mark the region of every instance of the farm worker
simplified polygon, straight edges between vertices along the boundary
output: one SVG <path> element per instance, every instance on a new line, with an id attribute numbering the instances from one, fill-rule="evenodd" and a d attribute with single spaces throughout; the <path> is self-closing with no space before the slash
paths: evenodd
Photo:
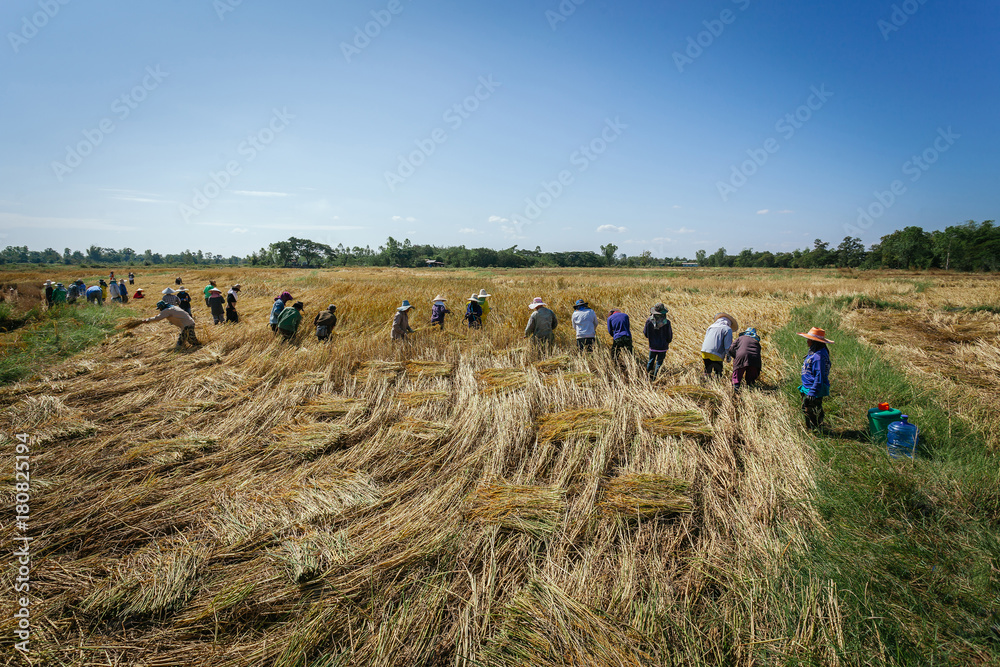
<path id="1" fill-rule="evenodd" d="M 657 303 L 651 309 L 645 324 L 643 334 L 647 338 L 649 346 L 649 358 L 647 364 L 647 371 L 650 379 L 654 381 L 663 363 L 673 336 L 670 320 L 666 317 L 668 310 L 663 303 Z"/>
<path id="2" fill-rule="evenodd" d="M 629 316 L 617 308 L 612 308 L 607 319 L 608 332 L 612 337 L 611 357 L 615 359 L 617 358 L 621 350 L 625 349 L 631 354 L 633 350 Z"/>
<path id="3" fill-rule="evenodd" d="M 183 282 L 181 277 L 177 277 L 176 279 L 175 277 L 175 285 L 182 285 Z"/>
<path id="4" fill-rule="evenodd" d="M 130 271 L 128 275 L 129 285 L 133 285 L 134 283 L 134 273 Z"/>
<path id="5" fill-rule="evenodd" d="M 296 333 L 301 322 L 304 305 L 302 302 L 296 302 L 292 307 L 283 309 L 278 319 L 277 331 L 283 336 L 284 341 L 290 341 Z"/>
<path id="6" fill-rule="evenodd" d="M 225 319 L 225 312 L 224 307 L 225 301 L 219 288 L 213 287 L 209 292 L 209 305 L 213 319 L 213 323 L 217 325 L 223 323 Z"/>
<path id="7" fill-rule="evenodd" d="M 111 297 L 111 301 L 121 303 L 121 299 L 118 285 L 116 281 L 112 280 L 110 283 L 108 290 Z"/>
<path id="8" fill-rule="evenodd" d="M 271 310 L 269 322 L 272 331 L 277 331 L 277 326 L 278 318 L 280 314 L 286 306 L 288 301 L 293 299 L 292 295 L 287 291 L 283 291 L 280 296 L 276 298 Z"/>
<path id="9" fill-rule="evenodd" d="M 717 313 L 713 324 L 707 329 L 701 350 L 702 357 L 704 362 L 704 374 L 708 376 L 714 373 L 718 376 L 722 376 L 723 366 L 723 361 L 727 358 L 729 349 L 732 344 L 732 334 L 733 328 L 737 328 L 737 322 L 733 317 L 725 313 Z"/>
<path id="10" fill-rule="evenodd" d="M 67 303 L 71 304 L 75 303 L 81 294 L 79 287 L 77 284 L 78 281 L 73 281 L 70 285 L 67 291 Z"/>
<path id="11" fill-rule="evenodd" d="M 239 320 L 239 316 L 236 308 L 237 296 L 241 288 L 241 284 L 234 284 L 226 295 L 226 321 L 237 323 Z"/>
<path id="12" fill-rule="evenodd" d="M 53 304 L 53 297 L 54 289 L 53 284 L 51 280 L 47 280 L 44 284 L 45 290 L 45 300 L 47 307 L 51 307 Z"/>
<path id="13" fill-rule="evenodd" d="M 216 280 L 211 280 L 208 285 L 206 285 L 203 291 L 206 304 L 207 307 L 210 307 L 209 301 L 211 289 L 216 287 Z"/>
<path id="14" fill-rule="evenodd" d="M 67 291 L 62 283 L 56 283 L 53 293 L 52 298 L 53 304 L 65 304 L 67 299 Z"/>
<path id="15" fill-rule="evenodd" d="M 143 299 L 144 297 L 144 289 L 142 288 L 137 288 L 132 298 L 135 299 Z"/>
<path id="16" fill-rule="evenodd" d="M 482 322 L 483 310 L 477 294 L 473 293 L 467 301 L 467 307 L 465 315 L 465 319 L 468 323 L 469 328 L 481 328 Z"/>
<path id="17" fill-rule="evenodd" d="M 103 293 L 101 287 L 98 285 L 87 288 L 85 294 L 88 303 L 95 303 L 99 306 L 103 306 Z"/>
<path id="18" fill-rule="evenodd" d="M 108 300 L 109 294 L 108 285 L 103 279 L 99 279 L 99 285 L 101 290 L 102 296 L 102 300 Z"/>
<path id="19" fill-rule="evenodd" d="M 327 309 L 318 313 L 314 320 L 314 325 L 316 329 L 317 340 L 324 341 L 329 339 L 333 328 L 336 326 L 337 320 L 335 312 L 337 308 L 336 305 L 330 304 Z"/>
<path id="20" fill-rule="evenodd" d="M 180 304 L 179 298 L 176 295 L 175 291 L 172 288 L 168 287 L 162 291 L 162 300 L 169 305 L 179 306 Z"/>
<path id="21" fill-rule="evenodd" d="M 181 331 L 176 344 L 176 349 L 180 349 L 186 344 L 197 346 L 201 345 L 196 336 L 195 331 L 195 321 L 190 315 L 178 307 L 161 300 L 156 305 L 159 311 L 158 315 L 140 321 L 139 324 L 147 323 L 165 319 L 172 324 L 180 328 Z"/>
<path id="22" fill-rule="evenodd" d="M 443 331 L 446 313 L 447 314 L 451 312 L 448 308 L 447 310 L 445 303 L 448 300 L 442 295 L 439 294 L 433 298 L 433 302 L 430 323 L 432 327 L 436 325 L 440 327 Z"/>
<path id="23" fill-rule="evenodd" d="M 393 320 L 391 332 L 391 336 L 392 340 L 405 340 L 406 335 L 413 331 L 410 327 L 408 321 L 408 311 L 413 307 L 408 300 L 403 300 L 402 305 L 398 308 Z"/>
<path id="24" fill-rule="evenodd" d="M 119 280 L 119 293 L 123 304 L 127 303 L 129 299 L 127 287 L 126 287 L 124 278 Z"/>
<path id="25" fill-rule="evenodd" d="M 813 326 L 808 333 L 798 333 L 808 341 L 808 353 L 803 364 L 799 390 L 802 397 L 802 410 L 805 416 L 807 428 L 813 431 L 821 430 L 825 415 L 822 404 L 823 398 L 830 394 L 829 374 L 831 362 L 827 345 L 835 342 L 825 337 L 825 330 Z"/>
<path id="26" fill-rule="evenodd" d="M 114 271 L 110 271 L 109 274 L 109 279 L 111 282 L 115 282 L 115 280 Z"/>
<path id="27" fill-rule="evenodd" d="M 525 337 L 532 336 L 535 343 L 542 343 L 549 346 L 554 342 L 554 330 L 557 326 L 557 320 L 554 312 L 547 307 L 541 297 L 535 297 L 528 307 L 533 311 L 529 319 L 525 329 Z"/>
<path id="28" fill-rule="evenodd" d="M 583 351 L 592 351 L 596 340 L 596 314 L 589 306 L 588 302 L 582 299 L 578 299 L 574 304 L 574 311 L 571 318 L 576 334 L 576 339 L 578 350 Z"/>
<path id="29" fill-rule="evenodd" d="M 493 295 L 487 293 L 485 289 L 480 289 L 477 298 L 482 311 L 482 315 L 481 320 L 484 325 L 491 308 L 487 300 Z"/>
<path id="30" fill-rule="evenodd" d="M 178 301 L 178 306 L 183 310 L 190 315 L 192 315 L 191 306 L 191 301 L 190 296 L 186 290 L 182 286 L 176 293 Z"/>
<path id="31" fill-rule="evenodd" d="M 733 368 L 732 383 L 735 391 L 739 391 L 744 380 L 749 387 L 754 387 L 760 374 L 762 363 L 760 338 L 755 328 L 751 327 L 739 335 L 728 350 L 728 356 L 733 358 Z"/>

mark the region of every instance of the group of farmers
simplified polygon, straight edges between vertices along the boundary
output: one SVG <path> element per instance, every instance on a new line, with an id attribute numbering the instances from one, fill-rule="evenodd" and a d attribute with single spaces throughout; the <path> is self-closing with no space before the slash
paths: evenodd
<path id="1" fill-rule="evenodd" d="M 705 377 L 722 376 L 724 360 L 734 360 L 731 381 L 735 391 L 755 386 L 761 372 L 761 338 L 753 326 L 733 336 L 739 330 L 736 318 L 720 311 L 706 331 L 701 349 Z M 814 327 L 807 333 L 797 334 L 807 339 L 809 349 L 802 368 L 800 391 L 807 428 L 819 431 L 824 419 L 823 398 L 829 394 L 830 357 L 824 329 Z M 176 348 L 201 345 L 196 336 L 190 298 L 179 277 L 176 290 L 169 287 L 162 291 L 162 298 L 156 305 L 159 313 L 137 324 L 166 320 L 181 329 Z M 45 282 L 45 298 L 49 305 L 74 302 L 84 297 L 100 305 L 110 296 L 113 302 L 128 302 L 128 291 L 123 278 L 117 285 L 112 271 L 109 285 L 102 278 L 98 285 L 87 288 L 82 281 L 74 281 L 68 290 L 60 283 Z M 666 306 L 657 302 L 650 309 L 642 330 L 650 349 L 646 369 L 650 380 L 656 379 L 674 336 Z M 286 341 L 291 341 L 298 331 L 303 317 L 303 301 L 294 301 L 289 291 L 282 291 L 271 306 L 269 326 Z M 527 305 L 531 311 L 523 335 L 546 349 L 554 345 L 557 317 L 540 296 Z M 578 299 L 573 305 L 571 319 L 579 352 L 593 352 L 597 339 L 598 316 L 585 299 Z M 225 298 L 213 280 L 203 290 L 206 305 L 210 310 L 215 324 L 240 321 L 237 305 L 241 284 L 232 285 Z M 624 350 L 631 356 L 633 349 L 630 317 L 619 308 L 611 308 L 604 323 L 612 340 L 610 355 L 616 360 Z M 483 289 L 467 298 L 464 320 L 470 329 L 483 329 L 490 311 L 489 293 Z M 394 314 L 390 331 L 391 340 L 405 342 L 413 330 L 409 318 L 413 305 L 404 299 Z M 336 305 L 332 304 L 315 316 L 313 323 L 318 341 L 328 341 L 337 322 Z M 444 330 L 446 315 L 450 314 L 445 295 L 437 294 L 432 301 L 430 326 Z M 143 299 L 143 288 L 138 288 L 132 298 Z M 129 273 L 129 285 L 134 283 L 134 275 Z"/>

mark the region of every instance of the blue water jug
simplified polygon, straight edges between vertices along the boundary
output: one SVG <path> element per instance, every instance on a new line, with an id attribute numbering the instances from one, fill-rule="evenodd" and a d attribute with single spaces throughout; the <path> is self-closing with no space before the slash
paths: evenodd
<path id="1" fill-rule="evenodd" d="M 893 458 L 913 458 L 915 454 L 918 440 L 918 430 L 916 426 L 908 422 L 908 415 L 903 414 L 900 421 L 889 423 L 887 437 L 888 453 Z"/>

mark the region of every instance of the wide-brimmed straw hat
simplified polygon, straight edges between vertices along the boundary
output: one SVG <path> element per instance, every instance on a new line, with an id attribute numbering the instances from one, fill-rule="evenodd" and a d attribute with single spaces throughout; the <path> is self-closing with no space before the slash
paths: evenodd
<path id="1" fill-rule="evenodd" d="M 808 339 L 828 344 L 835 342 L 825 337 L 825 330 L 817 327 L 812 327 L 808 333 L 800 333 L 796 334 Z"/>
<path id="2" fill-rule="evenodd" d="M 49 286 L 53 284 L 51 280 L 46 280 L 44 284 L 44 286 Z"/>
<path id="3" fill-rule="evenodd" d="M 223 292 L 218 288 L 214 287 L 209 290 L 209 293 L 211 293 L 215 292 L 220 294 Z M 172 289 L 170 293 L 174 293 Z"/>
<path id="4" fill-rule="evenodd" d="M 478 294 L 474 292 L 467 300 L 467 302 L 474 301 L 479 302 L 479 298 Z"/>
<path id="5" fill-rule="evenodd" d="M 736 331 L 739 327 L 736 318 L 724 312 L 720 312 L 715 315 L 715 321 L 721 318 L 726 318 L 729 322 L 730 328 Z"/>
<path id="6" fill-rule="evenodd" d="M 401 306 L 397 308 L 397 311 L 406 311 L 414 307 L 410 304 L 408 300 L 403 300 Z"/>
<path id="7" fill-rule="evenodd" d="M 172 288 L 168 287 L 167 286 L 161 293 L 165 295 L 174 294 L 175 292 Z"/>
<path id="8" fill-rule="evenodd" d="M 447 299 L 442 295 L 438 294 L 438 295 L 433 298 L 432 301 L 446 301 Z"/>
<path id="9" fill-rule="evenodd" d="M 657 315 L 655 314 L 666 315 L 668 312 L 668 310 L 663 303 L 658 303 L 653 306 L 650 310 L 651 315 Z"/>
<path id="10" fill-rule="evenodd" d="M 534 310 L 540 307 L 547 306 L 544 302 L 541 297 L 535 297 L 532 302 L 528 306 L 528 308 Z"/>
<path id="11" fill-rule="evenodd" d="M 486 293 L 486 289 L 480 289 L 478 296 L 480 299 L 484 298 L 488 298 L 492 296 L 491 294 Z"/>

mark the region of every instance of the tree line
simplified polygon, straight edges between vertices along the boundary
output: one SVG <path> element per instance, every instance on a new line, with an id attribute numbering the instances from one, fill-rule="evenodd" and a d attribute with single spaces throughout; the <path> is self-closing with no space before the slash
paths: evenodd
<path id="1" fill-rule="evenodd" d="M 50 248 L 35 252 L 24 246 L 7 246 L 0 254 L 0 264 L 40 264 L 137 266 L 172 265 L 239 265 L 316 268 L 342 266 L 384 266 L 417 267 L 433 261 L 452 267 L 489 267 L 512 268 L 543 267 L 652 267 L 678 266 L 693 261 L 685 257 L 654 257 L 650 251 L 631 256 L 618 252 L 619 247 L 611 243 L 600 246 L 600 251 L 544 252 L 537 246 L 532 250 L 515 246 L 500 249 L 414 244 L 407 238 L 401 242 L 392 237 L 374 251 L 371 247 L 330 245 L 293 237 L 273 243 L 245 257 L 227 257 L 202 250 L 163 255 L 147 250 L 140 254 L 128 247 L 120 250 L 90 246 L 86 252 L 66 250 L 61 254 Z M 979 223 L 972 221 L 929 232 L 915 225 L 894 231 L 869 248 L 857 237 L 845 237 L 836 247 L 818 238 L 812 248 L 787 252 L 755 251 L 749 247 L 732 256 L 722 247 L 711 254 L 699 249 L 694 259 L 700 266 L 719 267 L 909 269 L 944 269 L 991 272 L 1000 270 L 1000 228 L 989 220 Z"/>

